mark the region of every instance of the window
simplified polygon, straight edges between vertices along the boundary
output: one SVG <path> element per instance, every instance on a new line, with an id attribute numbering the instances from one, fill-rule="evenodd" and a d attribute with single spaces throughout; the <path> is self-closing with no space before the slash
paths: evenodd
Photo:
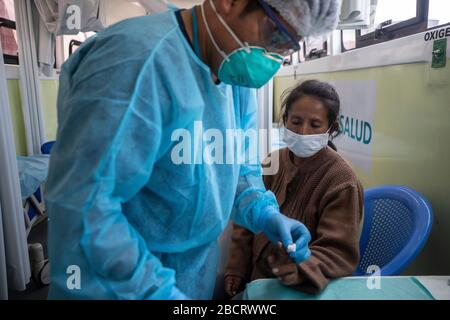
<path id="1" fill-rule="evenodd" d="M 342 52 L 345 52 L 356 48 L 356 31 L 354 30 L 341 30 L 341 44 Z"/>
<path id="2" fill-rule="evenodd" d="M 433 28 L 442 25 L 450 23 L 450 0 L 429 0 L 429 5 L 428 24 L 428 28 Z"/>
<path id="3" fill-rule="evenodd" d="M 0 38 L 2 46 L 4 59 L 6 64 L 18 64 L 18 50 L 16 28 L 15 17 L 14 4 L 14 0 L 0 0 Z"/>
<path id="4" fill-rule="evenodd" d="M 289 56 L 284 57 L 283 64 L 283 66 L 287 66 L 295 64 L 294 63 L 294 55 L 292 54 Z"/>
<path id="5" fill-rule="evenodd" d="M 364 30 L 356 30 L 356 47 L 358 48 L 399 38 L 424 31 L 428 28 L 428 8 L 429 0 L 379 0 L 375 16 L 375 22 L 374 27 Z"/>
<path id="6" fill-rule="evenodd" d="M 301 63 L 306 61 L 305 54 L 305 42 L 302 42 L 301 45 L 302 48 L 298 51 L 296 56 L 297 58 L 296 64 Z"/>
<path id="7" fill-rule="evenodd" d="M 320 58 L 328 55 L 329 54 L 328 49 L 328 40 L 325 38 L 321 37 L 313 38 L 315 37 L 311 37 L 304 41 L 303 52 L 304 56 L 306 60 L 311 60 Z"/>
<path id="8" fill-rule="evenodd" d="M 375 22 L 372 28 L 361 30 L 341 30 L 341 42 L 342 52 L 406 36 L 421 32 L 444 25 L 450 24 L 450 0 L 445 0 L 378 0 L 378 3 L 375 16 Z"/>
<path id="9" fill-rule="evenodd" d="M 64 56 L 64 60 L 65 60 L 85 41 L 90 37 L 96 34 L 95 32 L 80 32 L 76 35 L 64 35 L 63 38 Z"/>
<path id="10" fill-rule="evenodd" d="M 361 30 L 361 35 L 363 35 L 374 32 L 378 26 L 387 21 L 391 21 L 389 25 L 394 25 L 408 20 L 413 19 L 417 16 L 417 11 L 416 0 L 400 0 L 390 1 L 382 0 L 378 2 L 375 18 L 374 26 L 368 29 Z"/>

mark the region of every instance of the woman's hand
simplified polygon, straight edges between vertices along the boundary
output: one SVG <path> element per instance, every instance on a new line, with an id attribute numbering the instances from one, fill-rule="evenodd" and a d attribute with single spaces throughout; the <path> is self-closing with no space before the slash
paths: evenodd
<path id="1" fill-rule="evenodd" d="M 279 265 L 277 264 L 273 256 L 269 256 L 268 261 L 269 265 L 272 269 L 273 274 L 276 276 L 281 283 L 287 286 L 292 286 L 300 284 L 300 278 L 298 268 L 295 262 Z"/>
<path id="2" fill-rule="evenodd" d="M 288 255 L 285 249 L 280 242 L 277 247 L 267 259 L 267 263 L 273 274 L 281 283 L 287 286 L 294 286 L 300 284 L 300 275 L 298 267 L 298 264 L 293 261 Z"/>
<path id="3" fill-rule="evenodd" d="M 225 277 L 225 289 L 226 293 L 230 296 L 233 296 L 237 294 L 243 286 L 244 279 L 238 276 L 230 275 L 229 275 Z"/>

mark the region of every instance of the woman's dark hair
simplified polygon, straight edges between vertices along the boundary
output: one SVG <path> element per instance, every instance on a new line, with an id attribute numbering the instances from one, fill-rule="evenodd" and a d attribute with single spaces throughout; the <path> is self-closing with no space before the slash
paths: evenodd
<path id="1" fill-rule="evenodd" d="M 338 94 L 334 87 L 329 83 L 316 80 L 308 80 L 301 83 L 292 89 L 289 89 L 284 92 L 282 96 L 281 113 L 281 120 L 285 126 L 286 126 L 289 113 L 294 103 L 305 96 L 311 96 L 321 101 L 328 110 L 328 121 L 331 128 L 330 134 L 331 138 L 328 144 L 330 147 L 337 151 L 337 148 L 331 140 L 339 135 L 340 131 L 338 119 L 340 110 L 340 99 Z"/>

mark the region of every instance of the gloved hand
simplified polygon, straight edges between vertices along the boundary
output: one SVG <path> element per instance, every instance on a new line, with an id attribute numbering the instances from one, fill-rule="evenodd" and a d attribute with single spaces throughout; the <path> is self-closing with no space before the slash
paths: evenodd
<path id="1" fill-rule="evenodd" d="M 269 239 L 274 244 L 280 242 L 289 253 L 290 257 L 294 259 L 297 264 L 305 261 L 310 257 L 311 253 L 308 247 L 311 237 L 309 232 L 305 225 L 296 220 L 286 217 L 273 207 L 271 206 L 266 209 L 268 211 L 263 216 L 263 220 L 261 224 L 261 230 Z M 295 243 L 295 247 L 291 245 Z"/>

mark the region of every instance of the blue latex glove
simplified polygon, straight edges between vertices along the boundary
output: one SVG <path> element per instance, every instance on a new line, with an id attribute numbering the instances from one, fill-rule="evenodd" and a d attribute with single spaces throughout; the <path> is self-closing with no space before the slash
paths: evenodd
<path id="1" fill-rule="evenodd" d="M 296 263 L 301 263 L 309 259 L 311 253 L 308 247 L 308 243 L 312 240 L 309 232 L 305 225 L 296 220 L 286 217 L 273 207 L 268 207 L 268 212 L 263 217 L 262 226 L 262 230 L 272 243 L 276 244 L 280 241 L 286 250 L 290 244 L 295 244 L 295 251 L 289 252 L 289 255 L 294 259 Z"/>

